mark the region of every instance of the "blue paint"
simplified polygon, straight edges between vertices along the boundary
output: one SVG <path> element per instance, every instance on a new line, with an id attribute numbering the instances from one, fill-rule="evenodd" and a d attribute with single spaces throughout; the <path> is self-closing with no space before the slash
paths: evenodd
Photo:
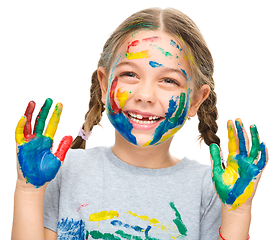
<path id="1" fill-rule="evenodd" d="M 178 48 L 176 49 L 180 49 L 179 45 L 174 41 L 172 40 L 170 40 L 170 45 L 173 45 L 171 46 Z"/>
<path id="2" fill-rule="evenodd" d="M 175 47 L 180 50 L 181 53 L 182 50 L 178 44 L 176 42 L 171 39 L 170 42 L 170 46 L 171 44 L 174 48 Z"/>
<path id="3" fill-rule="evenodd" d="M 187 77 L 187 74 L 185 70 L 183 69 L 181 69 L 181 70 L 186 77 Z"/>
<path id="4" fill-rule="evenodd" d="M 154 68 L 159 67 L 165 67 L 163 65 L 158 63 L 154 61 L 149 61 L 149 65 Z"/>
<path id="5" fill-rule="evenodd" d="M 47 182 L 51 181 L 56 175 L 61 165 L 61 163 L 59 159 L 51 153 L 52 143 L 53 145 L 53 141 L 50 137 L 40 136 L 33 139 L 29 142 L 22 145 L 18 146 L 19 151 L 18 154 L 18 159 L 20 167 L 22 171 L 23 175 L 27 182 L 37 187 L 43 186 Z"/>
<path id="6" fill-rule="evenodd" d="M 84 240 L 85 238 L 85 224 L 83 220 L 75 221 L 73 219 L 69 220 L 68 218 L 64 219 L 61 219 L 58 223 L 58 232 L 57 239 L 62 240 L 72 239 L 73 240 Z"/>
<path id="7" fill-rule="evenodd" d="M 137 145 L 137 141 L 136 138 L 131 132 L 133 128 L 133 126 L 130 122 L 128 118 L 122 113 L 118 113 L 118 114 L 107 114 L 108 117 L 111 123 L 120 134 L 127 140 L 133 144 Z M 110 113 L 110 109 L 109 112 Z"/>
<path id="8" fill-rule="evenodd" d="M 239 177 L 235 183 L 233 187 L 229 192 L 228 194 L 228 198 L 226 201 L 226 203 L 231 205 L 235 202 L 236 198 L 240 196 L 244 191 L 251 181 L 256 178 L 258 174 L 262 171 L 266 164 L 267 160 L 267 156 L 265 147 L 264 143 L 261 143 L 260 146 L 261 153 L 261 157 L 258 162 L 257 164 L 251 163 L 251 158 L 247 156 L 245 156 L 243 152 L 241 155 L 241 153 L 236 156 L 235 159 L 238 163 L 239 167 Z"/>
<path id="9" fill-rule="evenodd" d="M 148 233 L 152 227 L 151 226 L 147 226 L 147 228 L 145 229 L 139 226 L 132 226 L 128 224 L 124 224 L 120 221 L 118 220 L 115 220 L 111 221 L 111 224 L 114 226 L 118 226 L 123 227 L 128 229 L 132 229 L 137 232 L 145 232 L 145 236 L 148 237 Z"/>
<path id="10" fill-rule="evenodd" d="M 244 156 L 247 156 L 247 153 L 245 139 L 243 129 L 243 127 L 239 121 L 235 121 L 236 126 L 237 130 L 238 137 L 239 141 L 239 146 L 240 154 Z"/>
<path id="11" fill-rule="evenodd" d="M 168 112 L 164 115 L 166 115 L 165 120 L 164 119 L 156 129 L 152 140 L 150 144 L 151 145 L 153 145 L 159 142 L 165 133 L 174 128 L 183 125 L 187 117 L 188 112 L 190 104 L 190 99 L 191 89 L 189 88 L 187 92 L 187 94 L 186 103 L 184 107 L 177 104 L 179 99 L 177 96 L 175 100 L 173 98 L 170 100 L 169 105 Z M 177 112 L 177 107 L 182 109 L 180 113 L 178 113 L 179 117 L 177 119 L 173 117 L 172 118 L 173 113 Z M 185 102 L 185 97 L 185 93 L 181 93 L 184 100 L 184 101 L 181 102 Z"/>

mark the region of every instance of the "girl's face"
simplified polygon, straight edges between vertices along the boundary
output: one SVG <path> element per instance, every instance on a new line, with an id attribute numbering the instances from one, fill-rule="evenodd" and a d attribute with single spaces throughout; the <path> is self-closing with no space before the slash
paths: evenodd
<path id="1" fill-rule="evenodd" d="M 188 116 L 191 102 L 192 89 L 193 85 L 187 59 L 181 45 L 177 39 L 166 33 L 153 31 L 141 31 L 133 36 L 129 37 L 118 50 L 110 71 L 107 91 L 103 91 L 103 98 L 106 98 L 106 106 L 108 118 L 118 132 L 127 140 L 133 144 L 141 146 L 157 145 L 172 137 L 184 124 Z"/>

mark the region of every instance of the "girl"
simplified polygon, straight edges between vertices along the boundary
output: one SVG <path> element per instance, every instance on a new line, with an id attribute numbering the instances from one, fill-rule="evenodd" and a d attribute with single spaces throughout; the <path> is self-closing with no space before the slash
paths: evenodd
<path id="1" fill-rule="evenodd" d="M 268 160 L 265 144 L 260 144 L 258 133 L 255 125 L 251 126 L 252 147 L 249 153 L 248 139 L 240 118 L 235 121 L 237 132 L 232 121 L 228 121 L 229 154 L 226 167 L 221 158 L 217 133 L 216 95 L 214 89 L 212 57 L 200 32 L 192 20 L 178 10 L 153 8 L 134 13 L 120 25 L 106 42 L 97 69 L 92 75 L 91 98 L 83 127 L 73 143 L 70 136 L 64 137 L 54 155 L 50 152 L 62 109 L 62 105 L 58 103 L 43 136 L 45 121 L 52 103 L 52 99 L 47 99 L 37 118 L 33 133 L 31 127 L 31 120 L 35 105 L 34 101 L 29 103 L 24 117 L 20 119 L 16 129 L 16 141 L 18 145 L 18 178 L 15 193 L 15 206 L 12 239 L 193 239 L 249 239 L 248 233 L 250 225 L 252 199 L 262 172 Z M 178 159 L 170 154 L 169 149 L 174 134 L 184 125 L 185 121 L 198 114 L 200 138 L 210 147 L 212 163 L 211 175 L 210 168 L 187 158 Z M 85 143 L 94 125 L 99 124 L 104 108 L 115 130 L 115 144 L 111 147 L 101 147 L 85 150 Z M 59 170 L 70 144 L 74 150 L 70 150 L 60 172 Z"/>

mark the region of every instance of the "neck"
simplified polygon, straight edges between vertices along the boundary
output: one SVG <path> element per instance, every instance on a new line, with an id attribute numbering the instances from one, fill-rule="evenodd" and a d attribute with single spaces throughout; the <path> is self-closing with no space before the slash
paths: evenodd
<path id="1" fill-rule="evenodd" d="M 112 148 L 113 153 L 120 159 L 125 162 L 131 165 L 138 167 L 149 168 L 153 169 L 164 168 L 172 166 L 178 163 L 180 160 L 174 157 L 170 154 L 169 149 L 172 139 L 171 138 L 160 144 L 155 146 L 151 146 L 145 147 L 134 145 L 130 143 L 126 140 L 116 131 L 115 136 L 115 143 Z"/>

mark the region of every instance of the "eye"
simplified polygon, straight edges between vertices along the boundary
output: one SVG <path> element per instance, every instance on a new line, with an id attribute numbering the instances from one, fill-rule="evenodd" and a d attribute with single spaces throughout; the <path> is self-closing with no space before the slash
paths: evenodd
<path id="1" fill-rule="evenodd" d="M 163 83 L 168 84 L 173 84 L 179 86 L 180 86 L 179 82 L 173 79 L 170 78 L 166 78 L 162 80 Z"/>
<path id="2" fill-rule="evenodd" d="M 137 75 L 135 73 L 131 72 L 122 72 L 124 73 L 120 74 L 120 77 L 124 76 L 133 78 L 137 78 Z"/>

